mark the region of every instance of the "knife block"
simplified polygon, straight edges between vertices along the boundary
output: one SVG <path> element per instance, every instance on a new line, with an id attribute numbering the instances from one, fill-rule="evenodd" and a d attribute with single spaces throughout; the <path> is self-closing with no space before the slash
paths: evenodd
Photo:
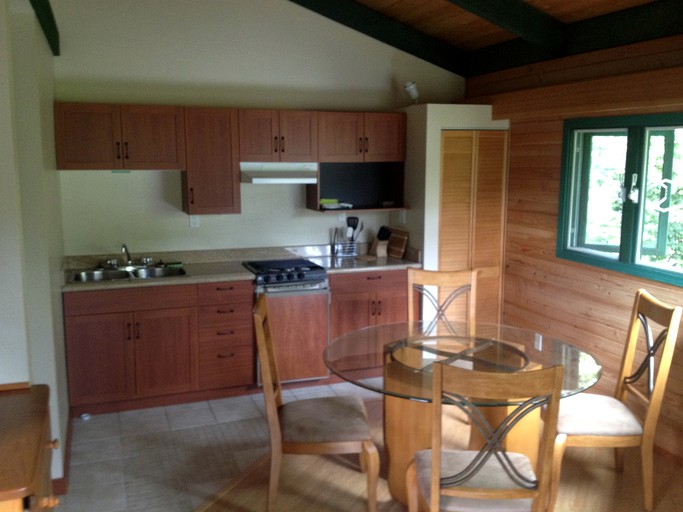
<path id="1" fill-rule="evenodd" d="M 386 258 L 387 254 L 388 240 L 380 241 L 375 238 L 371 246 L 369 253 L 371 255 L 377 256 L 379 258 Z"/>

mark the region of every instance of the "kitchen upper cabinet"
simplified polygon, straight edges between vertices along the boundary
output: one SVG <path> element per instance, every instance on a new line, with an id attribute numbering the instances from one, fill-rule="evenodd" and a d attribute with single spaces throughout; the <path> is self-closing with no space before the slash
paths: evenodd
<path id="1" fill-rule="evenodd" d="M 239 125 L 240 153 L 239 160 L 245 162 L 313 162 L 318 161 L 318 113 L 311 111 L 300 111 L 253 109 L 239 110 Z"/>
<path id="2" fill-rule="evenodd" d="M 254 290 L 252 281 L 235 281 L 198 284 L 199 364 L 199 389 L 212 389 L 255 384 L 255 351 L 253 313 L 253 300 Z"/>
<path id="3" fill-rule="evenodd" d="M 84 103 L 54 103 L 57 169 L 132 169 L 179 170 L 185 167 L 185 149 L 183 108 L 172 106 L 96 104 Z"/>
<path id="4" fill-rule="evenodd" d="M 368 113 L 346 112 L 319 112 L 319 119 L 320 127 L 319 158 L 320 162 L 396 162 L 405 160 L 405 144 L 406 130 L 405 113 Z"/>
<path id="5" fill-rule="evenodd" d="M 72 292 L 64 294 L 67 369 L 70 403 L 72 407 L 121 401 L 190 391 L 197 388 L 197 335 L 196 286 L 191 285 L 150 287 Z"/>
<path id="6" fill-rule="evenodd" d="M 183 175 L 183 210 L 189 214 L 225 214 L 240 213 L 238 110 L 226 108 L 185 108 L 186 169 Z"/>

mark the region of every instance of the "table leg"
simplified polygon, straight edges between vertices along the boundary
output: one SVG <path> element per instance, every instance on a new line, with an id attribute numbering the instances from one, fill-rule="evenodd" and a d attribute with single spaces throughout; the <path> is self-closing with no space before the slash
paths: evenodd
<path id="1" fill-rule="evenodd" d="M 388 487 L 393 498 L 403 504 L 407 504 L 407 498 L 405 481 L 407 467 L 416 451 L 429 448 L 431 444 L 431 404 L 385 395 L 384 400 L 384 437 L 388 466 Z"/>

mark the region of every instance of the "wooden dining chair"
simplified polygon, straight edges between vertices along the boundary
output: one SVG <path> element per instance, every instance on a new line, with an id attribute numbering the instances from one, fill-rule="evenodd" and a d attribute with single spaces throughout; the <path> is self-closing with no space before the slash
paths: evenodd
<path id="1" fill-rule="evenodd" d="M 422 319 L 428 322 L 444 321 L 448 326 L 447 320 L 451 322 L 455 320 L 466 321 L 468 326 L 468 334 L 473 334 L 476 318 L 476 309 L 477 269 L 473 269 L 453 271 L 434 271 L 412 268 L 408 268 L 407 272 L 408 294 L 408 318 L 409 324 L 419 319 L 415 314 L 421 310 L 419 300 L 424 298 L 434 311 L 434 318 Z M 456 299 L 462 295 L 466 295 L 466 301 L 455 303 Z"/>
<path id="2" fill-rule="evenodd" d="M 482 372 L 436 363 L 434 367 L 433 386 L 432 449 L 418 451 L 407 470 L 408 512 L 427 510 L 431 512 L 443 511 L 545 511 L 550 484 L 553 449 L 564 369 L 560 366 L 525 372 Z M 444 447 L 442 424 L 446 407 L 457 407 L 469 416 L 472 427 L 479 430 L 484 439 L 482 450 L 461 450 Z M 542 408 L 546 409 L 545 421 L 542 434 L 539 439 L 539 449 L 536 467 L 525 454 L 505 451 L 504 447 L 506 436 L 514 429 L 521 426 L 520 420 L 530 413 L 537 412 Z M 486 419 L 486 415 L 477 404 L 487 400 L 494 403 L 511 403 L 511 413 L 498 425 L 491 425 Z"/>
<path id="3" fill-rule="evenodd" d="M 623 470 L 623 447 L 640 447 L 644 505 L 646 511 L 653 510 L 653 451 L 654 437 L 676 342 L 682 310 L 680 306 L 671 306 L 660 301 L 641 288 L 635 295 L 621 367 L 614 396 L 583 393 L 563 399 L 560 408 L 553 466 L 553 474 L 550 498 L 553 505 L 557 497 L 562 461 L 566 447 L 573 446 L 599 448 L 608 447 L 615 448 L 615 466 L 618 472 Z M 637 347 L 640 340 L 644 341 L 644 359 L 636 366 Z"/>
<path id="4" fill-rule="evenodd" d="M 261 295 L 257 300 L 254 310 L 254 316 L 259 364 L 270 437 L 271 457 L 267 511 L 274 511 L 283 454 L 359 454 L 361 470 L 367 472 L 367 496 L 369 512 L 376 512 L 376 497 L 379 469 L 379 453 L 371 438 L 365 406 L 360 397 L 341 396 L 325 397 L 297 400 L 285 403 L 271 336 L 272 327 L 269 322 L 266 295 Z"/>

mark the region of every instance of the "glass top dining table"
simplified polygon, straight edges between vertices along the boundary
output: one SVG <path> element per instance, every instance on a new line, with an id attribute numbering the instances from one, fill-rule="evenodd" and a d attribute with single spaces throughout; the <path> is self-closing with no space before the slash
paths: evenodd
<path id="1" fill-rule="evenodd" d="M 505 372 L 530 371 L 557 365 L 564 365 L 563 397 L 584 391 L 598 382 L 603 367 L 593 355 L 552 335 L 533 330 L 498 324 L 477 324 L 469 331 L 464 323 L 438 321 L 434 322 L 399 323 L 374 326 L 350 332 L 333 340 L 325 350 L 324 359 L 329 369 L 338 376 L 357 385 L 389 396 L 427 402 L 431 401 L 432 389 L 432 367 L 437 362 L 454 365 L 478 371 Z M 381 368 L 381 377 L 376 371 Z"/>

